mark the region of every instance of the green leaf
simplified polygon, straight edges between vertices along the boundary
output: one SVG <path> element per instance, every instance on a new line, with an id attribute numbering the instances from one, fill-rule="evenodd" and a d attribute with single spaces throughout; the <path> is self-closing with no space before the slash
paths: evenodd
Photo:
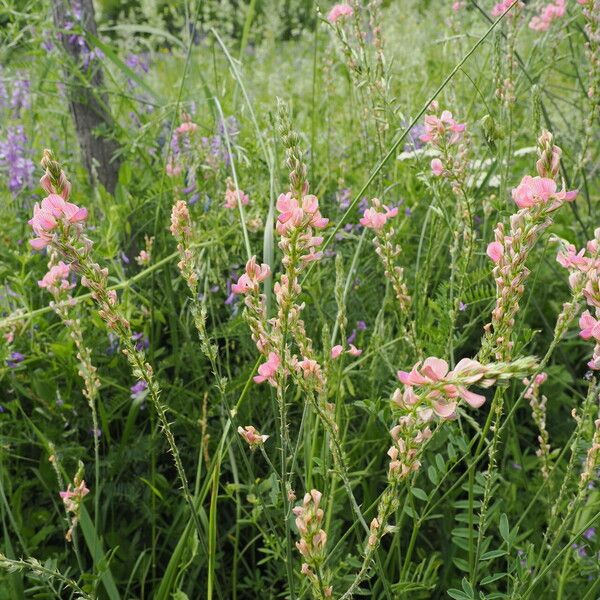
<path id="1" fill-rule="evenodd" d="M 455 600 L 469 600 L 469 597 L 465 595 L 462 591 L 455 588 L 450 588 L 447 592 L 448 595 Z"/>
<path id="2" fill-rule="evenodd" d="M 496 573 L 492 575 L 487 576 L 482 579 L 481 582 L 482 585 L 487 585 L 496 581 L 506 576 L 508 574 L 504 572 L 500 572 L 502 573 Z"/>
<path id="3" fill-rule="evenodd" d="M 498 549 L 496 550 L 492 550 L 485 553 L 481 556 L 481 560 L 489 560 L 503 556 L 507 554 L 506 550 Z"/>
<path id="4" fill-rule="evenodd" d="M 423 501 L 428 501 L 428 497 L 427 493 L 423 490 L 419 488 L 415 487 L 411 488 L 411 493 L 417 498 Z"/>
<path id="5" fill-rule="evenodd" d="M 507 515 L 503 512 L 500 518 L 499 529 L 501 535 L 504 540 L 508 543 L 510 539 L 510 535 L 509 524 Z"/>
<path id="6" fill-rule="evenodd" d="M 468 596 L 469 598 L 473 598 L 474 594 L 474 591 L 471 585 L 465 577 L 463 577 L 461 584 L 464 591 Z"/>
<path id="7" fill-rule="evenodd" d="M 436 470 L 434 466 L 429 466 L 427 472 L 429 478 L 431 482 L 435 485 L 437 485 L 439 480 L 438 479 L 438 475 Z"/>

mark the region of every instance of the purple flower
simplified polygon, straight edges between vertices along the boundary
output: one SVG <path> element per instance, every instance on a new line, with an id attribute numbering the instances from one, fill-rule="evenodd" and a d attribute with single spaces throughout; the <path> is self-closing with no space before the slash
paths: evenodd
<path id="1" fill-rule="evenodd" d="M 0 140 L 0 168 L 6 169 L 8 176 L 8 186 L 10 191 L 15 195 L 25 187 L 31 187 L 33 183 L 33 175 L 35 168 L 33 161 L 27 156 L 27 139 L 22 125 L 8 126 L 7 132 L 7 136 L 5 140 Z"/>
<path id="2" fill-rule="evenodd" d="M 596 534 L 596 530 L 594 527 L 590 527 L 583 533 L 583 537 L 588 540 L 589 540 L 595 536 Z"/>
<path id="3" fill-rule="evenodd" d="M 139 400 L 144 398 L 147 393 L 147 386 L 146 381 L 140 380 L 130 388 L 131 394 L 131 398 L 135 400 Z"/>
<path id="4" fill-rule="evenodd" d="M 351 192 L 350 188 L 344 188 L 336 193 L 337 200 L 341 209 L 346 210 L 350 206 L 351 198 Z"/>
<path id="5" fill-rule="evenodd" d="M 420 136 L 426 132 L 423 124 L 418 123 L 413 126 L 409 131 L 407 135 L 407 141 L 404 146 L 404 151 L 408 152 L 422 148 L 425 144 L 420 140 Z M 406 126 L 406 123 L 402 126 Z"/>
<path id="6" fill-rule="evenodd" d="M 137 73 L 149 73 L 149 62 L 148 57 L 142 54 L 129 53 L 126 58 L 125 63 L 128 67 Z"/>
<path id="7" fill-rule="evenodd" d="M 29 90 L 30 90 L 30 82 L 26 79 L 17 79 L 14 83 L 14 87 L 13 87 L 10 105 L 15 117 L 19 117 L 22 109 L 26 109 L 30 108 L 31 102 Z"/>
<path id="8" fill-rule="evenodd" d="M 347 343 L 350 344 L 352 344 L 355 340 L 357 336 L 356 328 L 355 330 L 354 328 L 352 332 L 350 335 L 347 339 Z"/>
<path id="9" fill-rule="evenodd" d="M 18 352 L 12 352 L 9 357 L 6 361 L 7 366 L 10 368 L 14 368 L 25 359 L 25 355 L 22 354 Z"/>
<path id="10" fill-rule="evenodd" d="M 106 351 L 106 354 L 111 355 L 112 355 L 118 350 L 119 346 L 119 341 L 116 335 L 111 332 L 108 335 L 110 345 L 109 346 Z"/>
<path id="11" fill-rule="evenodd" d="M 367 329 L 367 326 L 365 322 L 366 321 L 360 320 L 358 321 L 357 322 L 357 328 L 359 331 L 363 331 Z"/>
<path id="12" fill-rule="evenodd" d="M 134 332 L 131 337 L 132 341 L 136 342 L 135 347 L 137 351 L 141 351 L 147 349 L 149 346 L 149 341 L 148 337 L 141 332 Z"/>
<path id="13" fill-rule="evenodd" d="M 468 305 L 460 301 L 459 306 L 459 311 L 464 312 L 468 306 Z"/>
<path id="14" fill-rule="evenodd" d="M 412 212 L 410 208 L 408 206 L 405 210 L 405 215 L 409 217 L 412 216 Z"/>

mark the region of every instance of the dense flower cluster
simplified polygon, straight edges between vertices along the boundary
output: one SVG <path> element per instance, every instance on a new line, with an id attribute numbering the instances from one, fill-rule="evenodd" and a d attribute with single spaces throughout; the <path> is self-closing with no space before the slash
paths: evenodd
<path id="1" fill-rule="evenodd" d="M 321 527 L 325 512 L 319 506 L 323 495 L 318 491 L 314 489 L 305 495 L 301 505 L 292 509 L 296 518 L 295 523 L 301 538 L 296 545 L 304 561 L 302 565 L 301 572 L 318 588 L 322 583 L 321 567 L 325 559 L 325 548 L 327 540 L 327 534 Z M 332 588 L 326 584 L 323 596 L 332 597 Z"/>
<path id="2" fill-rule="evenodd" d="M 349 4 L 345 3 L 341 3 L 333 6 L 328 14 L 327 19 L 330 23 L 335 24 L 338 20 L 348 18 L 354 14 L 354 9 Z"/>
<path id="3" fill-rule="evenodd" d="M 55 295 L 62 291 L 71 290 L 75 284 L 69 281 L 70 265 L 60 261 L 57 264 L 50 266 L 49 270 L 38 283 L 39 286 L 46 289 Z"/>
<path id="4" fill-rule="evenodd" d="M 518 359 L 510 363 L 492 363 L 484 365 L 473 359 L 463 358 L 451 371 L 446 360 L 430 357 L 421 362 L 417 363 L 410 372 L 398 371 L 397 376 L 404 389 L 397 388 L 392 396 L 392 402 L 401 412 L 399 422 L 391 431 L 393 445 L 387 453 L 391 460 L 389 470 L 390 481 L 399 481 L 420 467 L 419 458 L 423 444 L 432 436 L 429 424 L 437 417 L 446 420 L 454 419 L 461 399 L 474 408 L 479 408 L 487 398 L 468 389 L 474 385 L 483 388 L 488 388 L 497 383 L 528 374 L 535 366 L 535 360 L 530 357 Z"/>
<path id="5" fill-rule="evenodd" d="M 529 270 L 524 263 L 539 237 L 552 223 L 551 214 L 566 202 L 574 201 L 577 191 L 557 191 L 556 182 L 551 177 L 557 175 L 560 161 L 560 149 L 553 145 L 551 133 L 545 131 L 538 141 L 540 157 L 537 163 L 538 177 L 525 176 L 517 188 L 513 189 L 512 196 L 520 210 L 510 217 L 510 230 L 507 235 L 503 223 L 499 223 L 494 230 L 495 240 L 488 245 L 487 254 L 495 264 L 493 274 L 496 282 L 497 296 L 496 305 L 492 313 L 492 321 L 486 327 L 486 341 L 479 359 L 487 359 L 491 353 L 499 360 L 510 361 L 513 345 L 511 339 L 515 316 L 519 308 L 519 302 L 524 290 L 524 283 L 529 274 Z"/>
<path id="6" fill-rule="evenodd" d="M 541 472 L 544 479 L 548 478 L 550 470 L 550 452 L 549 435 L 546 426 L 546 412 L 547 398 L 540 391 L 540 387 L 547 379 L 547 373 L 540 373 L 531 380 L 526 378 L 522 380 L 526 388 L 524 396 L 528 400 L 532 410 L 533 419 L 539 430 L 538 443 L 539 441 L 539 447 L 535 454 L 540 458 L 542 463 Z"/>
<path id="7" fill-rule="evenodd" d="M 37 237 L 31 240 L 30 243 L 33 248 L 38 250 L 47 247 L 52 240 L 54 235 L 57 231 L 62 235 L 68 236 L 70 232 L 74 227 L 77 231 L 78 224 L 86 220 L 88 216 L 88 212 L 86 208 L 81 208 L 74 204 L 67 201 L 61 196 L 51 193 L 39 203 L 35 203 L 33 217 L 27 222 L 32 228 Z"/>
<path id="8" fill-rule="evenodd" d="M 69 522 L 69 527 L 66 533 L 65 537 L 68 542 L 72 541 L 72 535 L 79 521 L 81 507 L 83 499 L 90 493 L 83 478 L 83 464 L 80 463 L 79 468 L 74 478 L 73 483 L 69 483 L 66 490 L 58 492 L 63 502 Z M 54 463 L 57 459 L 53 454 L 49 460 Z"/>
<path id="9" fill-rule="evenodd" d="M 512 14 L 515 14 L 518 10 L 524 6 L 524 3 L 519 0 L 502 0 L 501 2 L 497 2 L 493 7 L 491 13 L 493 17 L 498 17 L 502 15 L 507 11 L 514 5 L 516 5 L 514 9 Z"/>
<path id="10" fill-rule="evenodd" d="M 579 322 L 581 337 L 586 340 L 594 340 L 595 346 L 592 359 L 588 363 L 589 369 L 600 370 L 600 283 L 599 279 L 600 269 L 600 227 L 594 231 L 595 238 L 587 243 L 586 248 L 577 251 L 574 245 L 567 243 L 559 250 L 557 257 L 559 264 L 569 270 L 569 282 L 575 296 L 580 291 L 587 303 L 590 310 L 586 310 L 581 316 Z"/>
<path id="11" fill-rule="evenodd" d="M 33 162 L 28 156 L 28 152 L 27 148 L 28 142 L 23 126 L 19 125 L 15 125 L 8 128 L 5 140 L 0 140 L 0 167 L 5 168 L 8 173 L 8 187 L 11 192 L 15 194 L 25 187 L 30 187 L 33 180 L 33 173 L 35 168 Z"/>
<path id="12" fill-rule="evenodd" d="M 536 31 L 544 31 L 548 30 L 552 23 L 554 21 L 562 17 L 566 14 L 566 0 L 554 0 L 554 2 L 548 4 L 542 9 L 540 13 L 532 18 L 529 24 L 529 28 Z"/>
<path id="13" fill-rule="evenodd" d="M 386 227 L 387 221 L 397 216 L 398 207 L 391 208 L 381 203 L 380 199 L 374 198 L 371 202 L 371 207 L 365 210 L 359 224 L 374 231 L 375 236 L 373 241 L 378 255 L 381 259 L 386 277 L 390 281 L 402 312 L 406 312 L 410 304 L 411 299 L 404 281 L 404 269 L 396 264 L 402 251 L 400 245 L 394 241 L 395 231 L 393 227 Z"/>

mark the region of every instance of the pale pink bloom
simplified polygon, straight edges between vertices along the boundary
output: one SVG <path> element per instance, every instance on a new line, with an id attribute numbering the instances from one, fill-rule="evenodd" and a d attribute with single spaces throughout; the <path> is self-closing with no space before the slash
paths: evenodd
<path id="1" fill-rule="evenodd" d="M 38 281 L 38 285 L 42 288 L 47 288 L 70 289 L 74 285 L 69 283 L 68 279 L 70 271 L 70 265 L 66 264 L 61 260 L 57 265 L 52 266 L 40 281 Z"/>
<path id="2" fill-rule="evenodd" d="M 256 383 L 261 383 L 267 380 L 271 385 L 275 385 L 274 379 L 281 362 L 279 357 L 275 352 L 270 352 L 267 361 L 258 367 L 258 375 L 253 378 Z"/>
<path id="3" fill-rule="evenodd" d="M 303 360 L 298 362 L 298 367 L 302 370 L 305 377 L 312 375 L 318 374 L 320 371 L 320 366 L 316 360 L 305 358 Z"/>
<path id="4" fill-rule="evenodd" d="M 235 294 L 245 294 L 253 289 L 254 285 L 247 274 L 243 274 L 239 277 L 237 282 L 231 285 L 231 291 Z"/>
<path id="5" fill-rule="evenodd" d="M 40 180 L 40 184 L 43 189 L 49 194 L 55 194 L 57 193 L 52 184 L 50 178 L 49 174 L 45 174 Z M 71 184 L 66 178 L 61 171 L 61 177 L 62 189 L 59 195 L 63 197 L 64 200 L 68 200 L 71 190 Z"/>
<path id="6" fill-rule="evenodd" d="M 458 12 L 464 5 L 464 2 L 462 1 L 457 1 L 452 4 L 452 9 L 454 12 Z"/>
<path id="7" fill-rule="evenodd" d="M 495 17 L 499 17 L 509 9 L 515 2 L 514 0 L 503 0 L 497 3 L 493 8 L 491 14 Z M 516 3 L 520 6 L 515 7 L 516 10 L 524 4 L 520 1 Z"/>
<path id="8" fill-rule="evenodd" d="M 135 259 L 138 264 L 143 265 L 147 264 L 150 262 L 151 258 L 150 254 L 145 250 L 141 250 L 139 254 Z"/>
<path id="9" fill-rule="evenodd" d="M 485 396 L 472 392 L 463 387 L 458 387 L 459 396 L 463 399 L 473 408 L 479 408 L 486 400 Z"/>
<path id="10" fill-rule="evenodd" d="M 449 368 L 447 362 L 444 360 L 433 357 L 429 357 L 424 361 L 420 370 L 423 375 L 432 381 L 436 381 L 442 379 L 447 375 Z"/>
<path id="11" fill-rule="evenodd" d="M 575 199 L 577 195 L 577 191 L 567 191 L 563 190 L 557 193 L 557 183 L 552 179 L 537 176 L 533 177 L 526 175 L 518 186 L 512 190 L 512 195 L 513 199 L 519 208 L 529 208 L 537 204 L 544 203 L 554 200 L 557 208 L 562 201 L 571 201 Z"/>
<path id="12" fill-rule="evenodd" d="M 249 425 L 243 428 L 240 426 L 237 430 L 244 440 L 248 443 L 251 448 L 254 448 L 260 445 L 264 444 L 269 437 L 268 435 L 261 435 L 254 427 Z"/>
<path id="13" fill-rule="evenodd" d="M 356 348 L 353 344 L 349 344 L 349 350 L 346 352 L 352 356 L 357 357 L 361 355 L 363 351 L 360 349 Z"/>
<path id="14" fill-rule="evenodd" d="M 448 376 L 450 379 L 458 374 L 462 382 L 469 384 L 475 383 L 484 377 L 484 368 L 478 361 L 468 358 L 462 358 L 457 364 L 454 369 Z"/>
<path id="15" fill-rule="evenodd" d="M 600 341 L 600 322 L 591 315 L 589 311 L 586 310 L 581 316 L 579 320 L 579 326 L 581 330 L 579 335 L 584 339 L 588 339 L 593 338 L 596 340 Z"/>
<path id="16" fill-rule="evenodd" d="M 431 162 L 431 169 L 434 175 L 437 176 L 441 176 L 443 172 L 443 165 L 442 161 L 438 158 L 434 158 Z"/>
<path id="17" fill-rule="evenodd" d="M 83 480 L 73 489 L 71 484 L 69 483 L 66 491 L 60 491 L 59 495 L 63 502 L 68 512 L 76 513 L 79 505 L 85 496 L 89 493 L 89 489 L 87 488 L 84 480 Z"/>
<path id="18" fill-rule="evenodd" d="M 245 294 L 253 289 L 257 288 L 257 284 L 265 280 L 270 273 L 270 267 L 266 264 L 258 265 L 254 255 L 247 263 L 245 268 L 246 272 L 239 277 L 238 282 L 231 285 L 232 292 L 236 294 Z"/>
<path id="19" fill-rule="evenodd" d="M 241 190 L 235 191 L 237 190 L 227 189 L 225 196 L 225 207 L 229 209 L 235 209 L 238 205 L 238 192 L 239 194 L 239 199 L 242 205 L 249 205 L 249 199 L 248 195 Z"/>
<path id="20" fill-rule="evenodd" d="M 360 220 L 360 224 L 366 227 L 377 231 L 381 230 L 389 218 L 395 217 L 398 213 L 397 207 L 391 209 L 385 205 L 382 206 L 385 212 L 379 212 L 375 207 L 369 208 L 364 211 L 363 216 Z"/>
<path id="21" fill-rule="evenodd" d="M 439 118 L 435 115 L 431 114 L 425 116 L 424 122 L 426 133 L 420 136 L 421 141 L 428 142 L 438 142 L 440 138 L 450 134 L 448 141 L 450 144 L 454 144 L 460 139 L 461 135 L 466 129 L 466 124 L 457 123 L 450 111 L 444 109 Z"/>
<path id="22" fill-rule="evenodd" d="M 190 121 L 185 121 L 175 130 L 178 135 L 187 133 L 194 132 L 198 129 L 198 125 Z"/>
<path id="23" fill-rule="evenodd" d="M 557 262 L 562 266 L 569 269 L 579 269 L 585 271 L 589 261 L 584 255 L 586 250 L 583 248 L 578 252 L 573 244 L 568 244 L 563 248 L 561 248 L 557 254 Z M 593 253 L 593 250 L 589 251 Z"/>
<path id="24" fill-rule="evenodd" d="M 259 266 L 256 261 L 256 257 L 254 255 L 246 264 L 245 270 L 248 275 L 253 281 L 262 282 L 268 277 L 270 273 L 270 269 L 269 265 L 264 263 Z"/>
<path id="25" fill-rule="evenodd" d="M 335 345 L 331 350 L 331 358 L 334 359 L 338 358 L 342 353 L 343 349 L 342 345 Z"/>
<path id="26" fill-rule="evenodd" d="M 181 165 L 177 164 L 176 165 L 173 161 L 169 161 L 166 166 L 166 174 L 170 177 L 175 177 L 181 174 L 182 170 L 182 169 Z"/>
<path id="27" fill-rule="evenodd" d="M 328 14 L 327 19 L 330 23 L 335 24 L 340 18 L 344 18 L 352 16 L 354 12 L 353 7 L 346 3 L 341 3 L 333 6 Z"/>
<path id="28" fill-rule="evenodd" d="M 488 256 L 493 262 L 498 263 L 501 259 L 504 253 L 504 246 L 499 242 L 495 241 L 488 244 L 486 252 Z"/>

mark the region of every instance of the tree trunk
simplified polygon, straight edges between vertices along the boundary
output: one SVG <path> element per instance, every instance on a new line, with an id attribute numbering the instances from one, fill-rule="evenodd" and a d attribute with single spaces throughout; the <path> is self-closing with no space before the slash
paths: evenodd
<path id="1" fill-rule="evenodd" d="M 104 136 L 113 130 L 113 121 L 110 113 L 107 94 L 103 90 L 103 76 L 101 62 L 81 36 L 76 33 L 70 34 L 68 29 L 80 26 L 83 31 L 97 37 L 97 31 L 92 0 L 79 0 L 71 4 L 71 0 L 52 0 L 54 24 L 58 31 L 65 51 L 74 63 L 69 67 L 79 72 L 65 72 L 65 77 L 70 106 L 81 151 L 86 169 L 91 176 L 94 172 L 99 181 L 110 193 L 114 193 L 120 164 L 120 159 L 115 155 L 120 146 L 115 140 Z"/>

